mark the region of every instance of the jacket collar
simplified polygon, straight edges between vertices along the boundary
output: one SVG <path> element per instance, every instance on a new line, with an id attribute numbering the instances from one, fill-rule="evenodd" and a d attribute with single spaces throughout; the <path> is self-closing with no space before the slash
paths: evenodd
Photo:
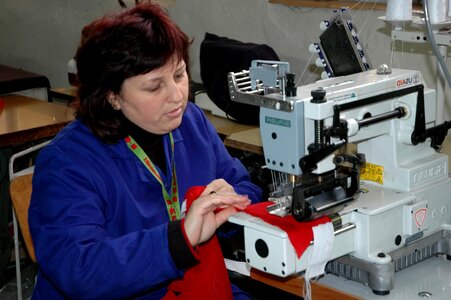
<path id="1" fill-rule="evenodd" d="M 108 151 L 112 157 L 124 159 L 130 159 L 134 158 L 134 154 L 129 150 L 124 140 L 120 140 L 118 143 L 112 144 L 108 147 Z M 181 134 L 179 129 L 178 128 L 173 131 L 172 132 L 174 141 L 174 145 L 176 149 L 177 148 L 176 144 L 184 140 Z M 166 144 L 168 141 L 168 135 L 164 135 L 164 143 Z"/>
<path id="2" fill-rule="evenodd" d="M 118 143 L 110 145 L 111 146 L 107 148 L 112 158 L 124 160 L 127 160 L 136 165 L 136 169 L 138 173 L 139 177 L 142 182 L 149 182 L 154 179 L 150 173 L 140 160 L 136 159 L 135 155 L 128 148 L 124 140 L 120 140 Z M 167 163 L 169 158 L 168 155 L 168 150 L 170 146 L 169 137 L 166 133 L 163 138 L 163 140 L 165 147 L 165 154 L 167 166 L 167 176 L 162 173 L 162 178 L 165 183 L 170 182 L 170 178 L 172 178 L 172 174 L 173 170 L 171 165 Z M 175 152 L 177 148 L 177 144 L 183 140 L 179 129 L 175 129 L 172 133 L 173 135 Z"/>

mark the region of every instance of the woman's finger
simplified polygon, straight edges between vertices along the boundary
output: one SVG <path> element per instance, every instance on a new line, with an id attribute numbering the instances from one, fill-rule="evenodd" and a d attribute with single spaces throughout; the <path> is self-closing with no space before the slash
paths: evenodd
<path id="1" fill-rule="evenodd" d="M 217 227 L 218 227 L 225 223 L 231 215 L 235 214 L 238 211 L 233 207 L 226 207 L 228 208 L 223 209 L 215 214 L 216 221 Z"/>
<path id="2" fill-rule="evenodd" d="M 220 192 L 224 192 L 228 191 L 230 192 L 234 192 L 234 188 L 223 179 L 222 178 L 220 179 L 216 179 L 214 180 L 206 186 L 204 192 L 203 191 L 202 195 L 208 194 L 212 192 L 216 192 L 216 193 Z"/>

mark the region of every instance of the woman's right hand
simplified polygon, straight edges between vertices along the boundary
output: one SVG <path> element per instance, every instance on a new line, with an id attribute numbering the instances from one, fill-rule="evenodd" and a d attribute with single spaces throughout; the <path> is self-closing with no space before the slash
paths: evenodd
<path id="1" fill-rule="evenodd" d="M 218 227 L 224 223 L 232 215 L 237 212 L 237 209 L 245 209 L 251 202 L 246 195 L 240 195 L 236 194 L 232 187 L 222 179 L 218 179 L 207 185 L 200 197 L 192 203 L 185 217 L 184 226 L 185 232 L 192 246 L 194 247 L 201 243 L 206 241 L 212 237 Z"/>

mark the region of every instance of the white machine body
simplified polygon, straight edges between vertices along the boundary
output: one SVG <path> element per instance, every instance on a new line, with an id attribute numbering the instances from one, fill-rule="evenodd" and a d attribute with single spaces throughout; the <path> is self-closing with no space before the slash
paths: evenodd
<path id="1" fill-rule="evenodd" d="M 425 84 L 419 71 L 393 69 L 390 74 L 378 74 L 375 70 L 323 80 L 297 88 L 297 97 L 287 97 L 276 93 L 263 96 L 276 102 L 286 101 L 292 109 L 280 110 L 281 104 L 270 107 L 261 106 L 260 127 L 265 158 L 268 169 L 298 176 L 302 174 L 298 160 L 308 153 L 307 147 L 315 140 L 314 120 L 322 120 L 327 126 L 332 124 L 335 104 L 352 107 L 342 111 L 339 118 L 348 123 L 348 141 L 357 145 L 358 152 L 364 154 L 367 162 L 376 166 L 376 180 L 362 181 L 359 196 L 339 212 L 343 226 L 336 228 L 332 260 L 346 255 L 378 266 L 391 263 L 394 259 L 390 254 L 429 236 L 450 228 L 451 224 L 451 180 L 448 176 L 448 157 L 431 148 L 428 141 L 416 145 L 412 145 L 411 136 L 415 126 L 418 93 L 411 93 L 383 101 L 373 102 L 363 105 L 367 99 L 407 88 Z M 244 226 L 246 261 L 254 268 L 277 276 L 286 277 L 305 270 L 312 250 L 311 244 L 299 259 L 284 231 L 257 218 L 242 212 L 231 217 L 229 221 Z M 435 91 L 424 87 L 424 118 L 427 128 L 435 125 L 436 115 Z M 358 121 L 393 110 L 401 106 L 407 112 L 402 118 L 395 118 L 365 127 L 359 128 Z M 320 87 L 326 90 L 325 103 L 311 103 L 311 91 Z M 319 163 L 315 172 L 322 173 L 334 168 L 331 155 Z M 255 246 L 258 240 L 264 241 L 269 249 L 267 257 L 261 257 Z M 355 107 L 351 103 L 359 103 Z"/>

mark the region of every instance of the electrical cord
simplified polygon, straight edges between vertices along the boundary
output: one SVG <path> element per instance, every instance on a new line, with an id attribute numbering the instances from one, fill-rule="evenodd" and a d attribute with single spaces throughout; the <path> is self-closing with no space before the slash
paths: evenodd
<path id="1" fill-rule="evenodd" d="M 427 33 L 428 33 L 430 42 L 434 52 L 438 60 L 438 62 L 442 69 L 444 75 L 448 83 L 449 87 L 451 87 L 451 77 L 449 71 L 445 62 L 439 50 L 435 40 L 430 21 L 429 13 L 428 0 L 424 0 L 423 7 L 424 5 L 425 25 L 426 23 Z"/>

